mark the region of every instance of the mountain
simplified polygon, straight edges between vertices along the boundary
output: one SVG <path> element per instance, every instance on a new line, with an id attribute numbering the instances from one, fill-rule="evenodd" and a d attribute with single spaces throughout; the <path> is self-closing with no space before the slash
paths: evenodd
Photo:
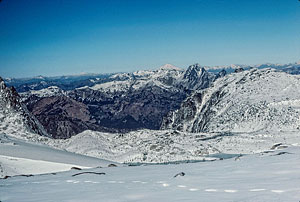
<path id="1" fill-rule="evenodd" d="M 55 138 L 67 138 L 88 129 L 91 130 L 111 132 L 123 132 L 141 129 L 159 129 L 163 118 L 168 112 L 178 109 L 181 103 L 193 90 L 206 88 L 219 76 L 208 72 L 198 64 L 190 66 L 187 70 L 182 70 L 174 66 L 167 64 L 157 70 L 152 70 L 138 71 L 131 73 L 118 73 L 104 79 L 99 79 L 91 86 L 85 86 L 71 90 L 64 90 L 57 86 L 53 86 L 39 90 L 32 90 L 22 93 L 23 100 L 30 110 L 44 126 L 49 134 Z"/>
<path id="2" fill-rule="evenodd" d="M 209 72 L 216 73 L 220 71 L 221 70 L 226 70 L 227 73 L 231 73 L 235 72 L 236 69 L 241 69 L 248 70 L 254 68 L 261 69 L 268 68 L 277 69 L 275 70 L 286 72 L 290 74 L 300 74 L 300 66 L 299 62 L 295 62 L 297 63 L 279 64 L 268 63 L 252 65 L 235 64 L 219 66 L 204 66 L 205 69 Z"/>
<path id="3" fill-rule="evenodd" d="M 65 96 L 54 96 L 39 98 L 35 97 L 30 97 L 27 101 L 27 107 L 31 112 L 40 122 L 44 127 L 49 134 L 54 138 L 68 138 L 79 133 L 89 129 L 94 130 L 108 131 L 101 127 L 96 124 L 94 119 L 92 118 L 87 106 L 84 104 L 76 101 L 69 97 Z"/>
<path id="4" fill-rule="evenodd" d="M 171 64 L 166 64 L 162 66 L 158 69 L 163 70 L 170 70 L 179 71 L 182 69 Z"/>
<path id="5" fill-rule="evenodd" d="M 19 93 L 30 91 L 36 91 L 47 88 L 52 86 L 56 86 L 64 90 L 73 90 L 73 89 L 85 86 L 91 86 L 95 84 L 96 83 L 106 82 L 108 77 L 112 75 L 113 74 L 81 74 L 79 75 L 62 76 L 48 77 L 40 76 L 29 78 L 21 78 L 17 79 L 13 78 L 5 78 L 4 80 L 7 86 L 14 86 Z"/>
<path id="6" fill-rule="evenodd" d="M 300 84 L 300 76 L 292 75 L 272 69 L 253 69 L 231 74 L 216 80 L 211 87 L 201 90 L 197 90 L 182 103 L 180 108 L 168 114 L 163 121 L 161 129 L 173 129 L 190 132 L 234 132 L 245 133 L 261 131 L 299 131 L 300 127 L 300 95 L 298 91 Z"/>
<path id="7" fill-rule="evenodd" d="M 21 99 L 14 87 L 10 87 L 10 88 L 5 85 L 4 81 L 1 77 L 0 80 L 0 133 L 9 134 L 15 136 L 25 136 L 34 133 L 44 136 L 48 136 L 47 132 L 45 131 L 43 127 L 35 117 L 31 115 L 27 108 L 21 101 Z"/>
<path id="8" fill-rule="evenodd" d="M 42 124 L 51 136 L 57 138 L 67 138 L 87 130 L 92 130 L 110 132 L 125 132 L 142 129 L 149 129 L 156 130 L 169 123 L 163 122 L 164 117 L 171 111 L 178 110 L 184 100 L 189 98 L 195 92 L 209 87 L 217 80 L 223 77 L 228 73 L 233 74 L 245 70 L 250 70 L 254 68 L 263 69 L 271 67 L 276 69 L 279 72 L 287 72 L 291 74 L 297 74 L 299 67 L 299 63 L 294 63 L 283 65 L 266 63 L 266 64 L 252 66 L 242 65 L 234 65 L 218 67 L 204 67 L 197 64 L 191 65 L 186 69 L 181 69 L 170 64 L 167 64 L 155 70 L 142 70 L 130 73 L 120 73 L 104 75 L 97 75 L 89 74 L 85 75 L 54 77 L 37 77 L 30 79 L 23 79 L 19 80 L 11 79 L 6 81 L 10 84 L 16 83 L 20 91 L 22 100 L 28 108 L 37 118 Z M 69 108 L 71 102 L 75 107 Z M 202 131 L 202 129 L 195 129 L 195 131 Z"/>
<path id="9" fill-rule="evenodd" d="M 63 90 L 73 90 L 77 88 L 86 87 L 84 86 L 91 87 L 96 84 L 100 84 L 119 79 L 129 78 L 132 73 L 119 73 L 117 74 L 84 74 L 64 76 L 56 76 L 52 77 L 38 76 L 30 78 L 4 78 L 6 85 L 10 87 L 14 86 L 19 93 L 25 92 L 33 90 L 37 91 L 43 89 L 53 86 L 56 86 Z M 211 73 L 217 74 L 224 69 L 228 73 L 232 73 L 237 69 L 242 68 L 248 70 L 252 68 L 256 68 L 260 69 L 267 68 L 272 68 L 289 73 L 294 74 L 299 74 L 300 66 L 299 62 L 294 63 L 284 64 L 275 64 L 269 63 L 254 65 L 247 65 L 235 64 L 219 66 L 202 66 L 205 70 Z M 170 64 L 166 64 L 161 66 L 158 70 L 164 70 L 183 71 L 185 70 Z M 135 76 L 141 76 L 141 74 L 151 74 L 157 70 L 152 71 L 146 71 L 141 70 L 134 73 Z"/>
<path id="10" fill-rule="evenodd" d="M 180 85 L 184 88 L 190 90 L 194 90 L 207 88 L 211 82 L 212 81 L 215 79 L 215 75 L 209 73 L 202 67 L 198 64 L 196 64 L 188 67 L 186 71 L 184 73 L 181 80 L 178 85 Z"/>

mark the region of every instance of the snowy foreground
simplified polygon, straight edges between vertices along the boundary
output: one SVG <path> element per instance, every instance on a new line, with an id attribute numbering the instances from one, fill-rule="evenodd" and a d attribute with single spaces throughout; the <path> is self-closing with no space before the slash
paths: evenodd
<path id="1" fill-rule="evenodd" d="M 29 177 L 19 176 L 0 180 L 0 201 L 152 201 L 231 201 L 264 202 L 268 201 L 275 202 L 298 202 L 300 199 L 300 147 L 290 147 L 282 150 L 275 150 L 267 152 L 240 157 L 240 159 L 229 159 L 221 161 L 206 162 L 183 164 L 161 165 L 142 166 L 126 167 L 122 166 L 116 167 L 96 168 L 83 170 L 74 170 L 53 174 L 36 175 Z M 75 176 L 72 175 L 86 171 L 91 172 L 106 173 L 101 175 L 91 174 L 83 174 Z M 173 176 L 181 172 L 185 172 L 185 176 Z"/>
<path id="2" fill-rule="evenodd" d="M 57 150 L 41 144 L 36 144 L 17 139 L 0 133 L 0 178 L 7 176 L 21 175 L 36 174 L 42 174 L 56 172 L 67 171 L 74 167 L 83 168 L 106 167 L 113 162 L 96 158 L 84 156 L 82 155 L 64 151 L 65 150 Z"/>

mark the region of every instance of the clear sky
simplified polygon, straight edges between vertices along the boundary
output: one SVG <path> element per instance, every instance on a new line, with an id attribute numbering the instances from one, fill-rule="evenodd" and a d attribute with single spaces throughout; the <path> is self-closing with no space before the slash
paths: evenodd
<path id="1" fill-rule="evenodd" d="M 300 1 L 296 0 L 3 0 L 0 4 L 0 77 L 24 77 L 40 75 L 46 76 L 76 74 L 84 72 L 95 73 L 102 73 L 126 71 L 132 71 L 140 69 L 154 69 L 166 63 L 170 63 L 184 68 L 191 64 L 198 63 L 206 65 L 248 64 L 270 63 L 288 63 L 300 60 Z"/>

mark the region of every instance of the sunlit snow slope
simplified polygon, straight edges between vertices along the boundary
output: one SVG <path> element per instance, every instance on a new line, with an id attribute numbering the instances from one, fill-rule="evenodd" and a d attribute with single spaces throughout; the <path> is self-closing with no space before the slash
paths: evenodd
<path id="1" fill-rule="evenodd" d="M 54 175 L 45 175 L 29 177 L 15 177 L 4 180 L 0 180 L 0 200 L 13 202 L 22 201 L 81 201 L 130 202 L 135 201 L 144 202 L 163 201 L 167 202 L 198 201 L 213 202 L 217 201 L 228 202 L 236 201 L 241 202 L 292 202 L 299 201 L 300 195 L 300 188 L 299 183 L 300 169 L 299 158 L 300 152 L 299 147 L 292 147 L 285 150 L 276 150 L 269 153 L 263 153 L 241 157 L 240 160 L 229 159 L 221 161 L 171 165 L 139 166 L 133 167 L 100 168 L 96 169 L 79 171 L 75 170 Z M 95 172 L 100 173 L 100 175 L 89 173 L 73 176 L 83 172 Z M 180 172 L 184 172 L 184 176 L 173 177 Z"/>
<path id="2" fill-rule="evenodd" d="M 0 177 L 17 175 L 26 174 L 34 174 L 49 173 L 69 170 L 73 167 L 88 168 L 97 167 L 99 166 L 106 167 L 113 162 L 90 157 L 51 148 L 45 145 L 34 143 L 25 142 L 25 141 L 13 138 L 3 134 L 0 134 Z M 46 137 L 44 141 L 48 141 Z M 43 141 L 42 139 L 38 140 Z"/>

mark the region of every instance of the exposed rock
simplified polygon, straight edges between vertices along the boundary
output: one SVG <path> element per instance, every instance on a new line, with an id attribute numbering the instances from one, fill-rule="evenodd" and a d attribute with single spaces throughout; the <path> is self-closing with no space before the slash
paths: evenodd
<path id="1" fill-rule="evenodd" d="M 38 99 L 37 101 L 33 102 L 28 101 L 28 108 L 44 126 L 49 134 L 54 138 L 68 138 L 81 132 L 88 129 L 97 130 L 106 130 L 99 127 L 91 117 L 90 113 L 86 105 L 82 103 L 76 101 L 68 97 L 64 96 L 58 96 L 56 97 L 49 97 Z"/>
<path id="2" fill-rule="evenodd" d="M 289 152 L 280 152 L 278 153 L 273 155 L 273 156 L 277 156 L 287 154 L 293 154 Z"/>
<path id="3" fill-rule="evenodd" d="M 77 173 L 72 175 L 72 177 L 73 177 L 84 174 L 90 174 L 101 175 L 105 175 L 105 173 L 103 172 L 80 172 L 82 173 Z"/>
<path id="4" fill-rule="evenodd" d="M 236 69 L 235 69 L 234 73 L 238 73 L 244 71 L 244 69 L 242 68 L 238 68 Z"/>
<path id="5" fill-rule="evenodd" d="M 83 170 L 81 168 L 77 167 L 71 167 L 71 170 Z"/>
<path id="6" fill-rule="evenodd" d="M 183 172 L 179 172 L 181 173 L 177 173 L 174 177 L 175 178 L 179 176 L 185 176 L 185 173 Z"/>
<path id="7" fill-rule="evenodd" d="M 300 80 L 299 76 L 295 76 L 269 69 L 258 70 L 254 69 L 250 70 L 228 75 L 215 81 L 212 86 L 206 89 L 196 91 L 184 101 L 179 109 L 169 113 L 164 119 L 162 123 L 161 129 L 172 129 L 190 132 L 225 132 L 229 131 L 236 132 L 254 132 L 262 130 L 276 131 L 285 130 L 299 130 L 300 116 L 299 103 L 300 105 L 300 96 L 296 87 L 300 85 Z"/>
<path id="8" fill-rule="evenodd" d="M 21 131 L 33 132 L 43 136 L 48 136 L 48 135 L 41 124 L 39 122 L 28 110 L 26 106 L 20 101 L 21 99 L 19 95 L 14 87 L 6 87 L 6 86 L 2 78 L 0 78 L 0 121 L 1 119 L 0 126 L 0 132 L 6 133 L 7 129 L 11 130 L 15 130 L 14 132 L 10 131 L 10 133 L 16 133 Z"/>

